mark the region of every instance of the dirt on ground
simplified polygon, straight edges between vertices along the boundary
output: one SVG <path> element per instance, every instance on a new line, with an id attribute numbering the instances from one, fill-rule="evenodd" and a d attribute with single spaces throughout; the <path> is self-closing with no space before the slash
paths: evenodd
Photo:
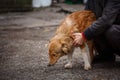
<path id="1" fill-rule="evenodd" d="M 36 10 L 32 12 L 18 12 L 2 14 L 0 16 L 0 80 L 120 80 L 120 60 L 118 56 L 115 63 L 102 63 L 92 64 L 93 68 L 91 70 L 87 71 L 83 69 L 83 62 L 79 48 L 74 51 L 73 62 L 74 65 L 72 69 L 64 69 L 64 66 L 67 62 L 67 57 L 65 56 L 60 59 L 54 66 L 48 67 L 47 65 L 49 60 L 48 57 L 48 49 L 46 45 L 48 44 L 50 39 L 54 34 L 61 21 L 63 20 L 66 15 L 68 15 L 67 13 L 61 12 L 61 7 L 57 6 L 59 7 L 50 7 L 38 10 Z M 82 10 L 84 6 L 77 6 Z M 64 7 L 66 8 L 65 4 Z M 71 6 L 74 7 L 74 6 L 75 5 Z"/>

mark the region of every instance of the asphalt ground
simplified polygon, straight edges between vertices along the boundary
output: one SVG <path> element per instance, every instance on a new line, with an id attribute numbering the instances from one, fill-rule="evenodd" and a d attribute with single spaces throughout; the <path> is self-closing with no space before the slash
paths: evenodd
<path id="1" fill-rule="evenodd" d="M 60 13 L 61 8 L 59 7 L 50 7 L 44 9 L 38 10 L 31 12 L 23 12 L 15 13 L 17 12 L 12 13 L 2 14 L 0 16 L 0 80 L 120 80 L 120 60 L 118 56 L 117 57 L 116 62 L 112 63 L 102 63 L 92 64 L 93 68 L 91 70 L 87 71 L 83 69 L 83 62 L 79 48 L 74 51 L 73 62 L 74 65 L 72 69 L 64 69 L 64 66 L 67 62 L 67 57 L 65 56 L 60 59 L 54 66 L 49 67 L 47 66 L 48 62 L 48 49 L 46 45 L 48 44 L 50 39 L 54 34 L 57 28 L 62 20 L 67 14 L 62 12 Z"/>

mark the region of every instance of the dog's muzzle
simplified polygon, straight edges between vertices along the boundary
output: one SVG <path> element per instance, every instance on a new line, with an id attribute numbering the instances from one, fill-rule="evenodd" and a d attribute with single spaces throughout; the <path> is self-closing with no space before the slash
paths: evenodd
<path id="1" fill-rule="evenodd" d="M 53 66 L 53 64 L 49 64 L 47 65 L 48 67 Z"/>

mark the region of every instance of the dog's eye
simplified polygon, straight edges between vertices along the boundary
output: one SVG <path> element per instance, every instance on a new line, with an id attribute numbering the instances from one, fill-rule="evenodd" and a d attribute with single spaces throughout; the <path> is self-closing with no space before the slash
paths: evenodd
<path id="1" fill-rule="evenodd" d="M 56 57 L 55 53 L 54 55 L 53 53 L 52 56 Z"/>
<path id="2" fill-rule="evenodd" d="M 52 55 L 55 56 L 55 54 Z"/>

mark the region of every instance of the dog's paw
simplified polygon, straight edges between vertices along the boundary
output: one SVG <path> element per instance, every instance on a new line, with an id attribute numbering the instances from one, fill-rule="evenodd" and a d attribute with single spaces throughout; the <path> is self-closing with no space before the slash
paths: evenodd
<path id="1" fill-rule="evenodd" d="M 91 65 L 85 65 L 84 68 L 86 70 L 90 70 L 92 68 Z"/>
<path id="2" fill-rule="evenodd" d="M 67 63 L 64 67 L 67 69 L 71 69 L 73 67 L 72 64 L 73 63 Z"/>

